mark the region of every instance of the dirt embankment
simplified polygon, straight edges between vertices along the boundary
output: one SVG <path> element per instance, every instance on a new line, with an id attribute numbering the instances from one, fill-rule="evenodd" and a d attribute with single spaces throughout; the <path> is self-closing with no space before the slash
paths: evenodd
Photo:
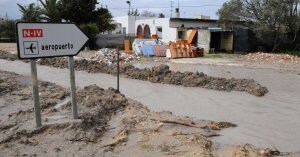
<path id="1" fill-rule="evenodd" d="M 236 125 L 226 122 L 196 121 L 188 117 L 178 117 L 169 112 L 151 112 L 141 104 L 135 101 L 127 99 L 125 96 L 113 89 L 105 90 L 95 85 L 89 86 L 77 91 L 78 108 L 80 120 L 71 120 L 71 107 L 68 92 L 60 86 L 46 82 L 39 82 L 42 109 L 41 111 L 43 127 L 34 130 L 34 113 L 32 107 L 32 99 L 29 104 L 22 101 L 31 97 L 30 84 L 24 82 L 23 77 L 15 74 L 0 71 L 1 75 L 0 80 L 0 100 L 10 97 L 18 100 L 20 106 L 25 105 L 25 109 L 9 113 L 6 118 L 1 119 L 0 124 L 0 154 L 7 156 L 104 156 L 116 156 L 123 154 L 122 156 L 201 156 L 213 157 L 212 141 L 208 138 L 219 136 L 218 130 L 229 127 L 235 127 Z M 13 106 L 2 106 L 1 108 L 7 112 Z"/>
<path id="2" fill-rule="evenodd" d="M 15 54 L 13 54 L 6 52 L 0 50 L 0 59 L 3 59 L 13 61 L 18 59 L 17 55 Z"/>
<path id="3" fill-rule="evenodd" d="M 188 87 L 198 87 L 217 90 L 224 91 L 242 91 L 257 96 L 264 96 L 268 91 L 266 87 L 264 87 L 254 80 L 252 79 L 240 79 L 232 78 L 230 79 L 207 76 L 206 74 L 197 72 L 196 73 L 190 72 L 178 72 L 170 71 L 169 66 L 165 65 L 162 65 L 151 68 L 146 68 L 142 69 L 136 68 L 129 64 L 122 64 L 120 67 L 120 74 L 124 75 L 129 78 L 142 80 L 149 81 L 155 83 L 161 83 L 177 85 L 182 85 Z M 76 70 L 81 70 L 86 71 L 92 73 L 99 73 L 97 72 L 112 74 L 117 74 L 117 67 L 114 65 L 110 65 L 110 66 L 93 61 L 81 60 L 77 60 L 75 64 Z M 42 65 L 48 65 L 61 68 L 67 68 L 67 60 L 64 58 L 52 58 L 50 59 L 41 59 L 38 63 Z"/>
<path id="4" fill-rule="evenodd" d="M 179 156 L 212 157 L 216 156 L 237 157 L 271 157 L 276 151 L 268 149 L 259 149 L 253 146 L 249 145 L 232 146 L 225 149 L 215 148 L 211 138 L 217 136 L 221 136 L 219 130 L 230 127 L 237 127 L 233 124 L 228 122 L 216 122 L 200 120 L 196 120 L 189 117 L 181 117 L 173 115 L 171 112 L 151 112 L 143 105 L 133 100 L 125 98 L 125 96 L 113 89 L 105 90 L 95 85 L 93 85 L 77 90 L 77 98 L 79 115 L 80 119 L 76 120 L 72 120 L 71 115 L 71 106 L 69 94 L 67 90 L 54 84 L 46 82 L 39 82 L 40 95 L 42 108 L 41 111 L 43 127 L 35 129 L 34 120 L 33 103 L 31 99 L 31 88 L 30 79 L 16 74 L 0 71 L 0 101 L 7 105 L 1 104 L 0 116 L 4 111 L 7 115 L 2 117 L 0 123 L 0 155 L 5 156 L 76 156 L 147 156 L 153 157 L 160 156 Z M 17 106 L 23 106 L 23 109 L 10 110 Z M 289 157 L 296 156 L 300 154 L 289 154 Z"/>
<path id="5" fill-rule="evenodd" d="M 239 91 L 246 92 L 253 95 L 258 96 L 264 96 L 268 92 L 267 88 L 261 85 L 253 79 L 238 79 L 234 78 L 228 79 L 208 76 L 200 71 L 195 73 L 191 72 L 178 72 L 170 71 L 168 65 L 162 65 L 151 68 L 146 68 L 142 69 L 136 68 L 129 64 L 120 64 L 120 74 L 128 78 L 141 80 L 148 81 L 155 83 L 161 83 L 177 85 L 182 85 L 188 87 L 198 87 L 216 90 L 225 91 Z M 84 59 L 80 60 L 75 60 L 75 69 L 78 70 L 86 71 L 90 73 L 98 73 L 117 74 L 117 65 L 109 65 L 95 61 L 90 61 Z M 68 68 L 68 63 L 66 58 L 50 58 L 46 59 L 39 59 L 37 64 L 51 66 L 61 68 Z M 16 56 L 8 53 L 1 53 L 0 58 L 12 60 L 16 59 Z"/>

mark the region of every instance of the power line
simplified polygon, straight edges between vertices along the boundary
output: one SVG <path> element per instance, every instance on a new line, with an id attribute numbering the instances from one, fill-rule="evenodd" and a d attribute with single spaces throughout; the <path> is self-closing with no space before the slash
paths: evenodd
<path id="1" fill-rule="evenodd" d="M 179 6 L 182 8 L 193 8 L 208 7 L 218 7 L 223 5 L 199 5 L 197 6 Z M 155 6 L 157 7 L 136 7 L 134 8 L 141 9 L 161 9 L 172 8 L 170 7 L 161 7 Z M 108 8 L 112 10 L 121 9 L 129 9 L 127 8 Z"/>
<path id="2" fill-rule="evenodd" d="M 172 19 L 173 6 L 173 0 L 171 0 L 171 17 Z"/>

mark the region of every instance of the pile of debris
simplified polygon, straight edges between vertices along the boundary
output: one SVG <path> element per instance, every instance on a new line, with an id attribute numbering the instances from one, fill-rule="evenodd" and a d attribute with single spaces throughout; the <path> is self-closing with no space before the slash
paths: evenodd
<path id="1" fill-rule="evenodd" d="M 246 92 L 253 95 L 258 96 L 264 96 L 268 92 L 267 88 L 261 85 L 253 79 L 239 79 L 233 78 L 229 79 L 207 76 L 206 74 L 197 72 L 196 73 L 190 72 L 175 72 L 169 70 L 169 66 L 165 65 L 156 66 L 151 68 L 146 68 L 142 69 L 136 68 L 130 64 L 120 64 L 120 74 L 132 79 L 136 79 L 140 80 L 149 81 L 155 83 L 161 83 L 177 85 L 181 85 L 189 87 L 198 87 L 216 90 L 223 91 L 239 91 Z M 75 60 L 75 69 L 85 71 L 92 73 L 104 73 L 116 75 L 117 73 L 117 66 L 111 62 L 108 65 L 108 62 L 101 62 L 98 60 L 89 60 L 84 59 L 80 60 Z M 60 58 L 53 58 L 39 59 L 37 64 L 45 65 L 62 68 L 68 68 L 67 58 Z M 115 55 L 117 51 L 113 51 Z M 123 58 L 123 63 L 125 62 Z"/>
<path id="2" fill-rule="evenodd" d="M 244 56 L 245 59 L 251 61 L 257 61 L 269 63 L 278 63 L 287 64 L 285 63 L 292 64 L 300 64 L 300 57 L 295 56 L 286 54 L 282 54 L 266 53 L 259 52 L 257 53 L 250 53 Z"/>
<path id="3" fill-rule="evenodd" d="M 13 54 L 6 52 L 0 50 L 0 59 L 3 59 L 11 61 L 17 60 L 18 58 L 16 54 Z"/>
<path id="4" fill-rule="evenodd" d="M 236 127 L 236 125 L 228 122 L 217 122 L 202 120 L 196 120 L 189 117 L 181 117 L 174 115 L 170 112 L 152 112 L 140 103 L 127 98 L 122 94 L 111 88 L 107 90 L 105 90 L 95 85 L 91 85 L 77 91 L 79 119 L 75 120 L 71 120 L 67 115 L 71 115 L 71 107 L 70 100 L 66 102 L 54 102 L 53 105 L 41 109 L 43 126 L 39 128 L 35 129 L 33 124 L 34 120 L 34 113 L 32 107 L 32 100 L 28 100 L 28 103 L 24 104 L 22 100 L 14 99 L 19 102 L 14 105 L 9 105 L 3 106 L 8 115 L 0 121 L 0 154 L 7 156 L 50 156 L 54 155 L 61 156 L 115 156 L 121 154 L 125 154 L 125 156 L 136 156 L 132 154 L 152 156 L 198 156 L 211 157 L 213 153 L 211 137 L 220 136 L 218 131 L 229 127 Z M 10 84 L 0 84 L 0 90 L 10 86 L 10 92 L 18 91 L 16 84 L 20 83 L 22 76 L 10 73 L 0 71 L 1 80 L 5 80 L 9 79 Z M 49 95 L 47 91 L 57 92 L 67 90 L 59 86 L 46 82 L 39 82 L 42 88 L 41 93 L 43 98 L 57 100 L 62 98 Z M 9 109 L 16 105 L 26 107 L 13 111 Z M 19 98 L 6 91 L 6 97 Z M 24 84 L 22 88 L 30 88 L 31 84 Z M 0 97 L 1 101 L 3 100 L 7 103 L 12 103 Z"/>
<path id="5" fill-rule="evenodd" d="M 229 79 L 207 76 L 206 74 L 197 72 L 196 73 L 190 72 L 177 72 L 171 71 L 167 65 L 161 65 L 150 68 L 146 68 L 142 69 L 136 68 L 132 65 L 128 64 L 122 64 L 120 67 L 120 74 L 124 75 L 128 78 L 141 80 L 148 81 L 155 83 L 161 83 L 177 85 L 181 85 L 189 87 L 198 87 L 216 90 L 223 91 L 242 91 L 257 96 L 264 96 L 268 92 L 267 88 L 261 85 L 253 79 L 239 79 L 233 78 Z M 86 71 L 92 73 L 98 73 L 117 74 L 117 65 L 108 65 L 104 63 L 100 63 L 95 61 L 81 60 L 77 60 L 75 63 L 75 70 L 81 70 Z M 65 68 L 67 67 L 67 60 L 63 58 L 58 59 L 54 58 L 48 59 L 42 59 L 38 64 L 44 65 L 48 65 L 56 67 Z"/>
<path id="6" fill-rule="evenodd" d="M 168 65 L 162 65 L 156 66 L 151 69 L 147 68 L 143 69 L 133 68 L 127 68 L 126 76 L 130 78 L 143 80 L 147 80 L 154 83 L 161 83 L 177 85 L 182 85 L 188 87 L 198 87 L 216 90 L 223 91 L 242 91 L 257 96 L 264 96 L 268 91 L 268 89 L 252 79 L 238 79 L 234 78 L 228 79 L 208 76 L 202 72 L 195 72 L 197 73 L 191 72 L 175 72 L 170 70 Z"/>
<path id="7" fill-rule="evenodd" d="M 98 50 L 95 55 L 85 58 L 87 60 L 96 61 L 100 63 L 103 63 L 109 65 L 113 64 L 117 64 L 117 49 L 114 49 L 104 48 L 99 50 Z M 119 58 L 120 64 L 127 63 L 129 63 L 134 62 L 140 58 L 140 57 L 134 54 L 128 54 L 121 52 L 119 52 Z"/>

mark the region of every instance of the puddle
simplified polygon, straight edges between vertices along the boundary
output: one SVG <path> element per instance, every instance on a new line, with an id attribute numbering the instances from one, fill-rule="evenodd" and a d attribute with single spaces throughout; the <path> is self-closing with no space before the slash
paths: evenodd
<path id="1" fill-rule="evenodd" d="M 132 145 L 136 145 L 137 144 L 139 139 L 141 135 L 141 133 L 131 132 L 128 137 L 128 140 L 127 145 L 131 146 Z"/>
<path id="2" fill-rule="evenodd" d="M 68 97 L 66 98 L 61 102 L 57 104 L 55 104 L 57 105 L 53 108 L 58 109 L 66 105 L 71 101 L 71 97 Z"/>
<path id="3" fill-rule="evenodd" d="M 18 85 L 23 86 L 31 86 L 32 85 L 32 81 L 31 77 L 27 76 L 19 76 L 21 77 L 17 77 L 16 80 Z"/>

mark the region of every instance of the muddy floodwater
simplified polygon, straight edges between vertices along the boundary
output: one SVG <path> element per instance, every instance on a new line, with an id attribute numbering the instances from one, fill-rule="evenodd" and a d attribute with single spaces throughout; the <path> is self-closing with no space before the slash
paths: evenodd
<path id="1" fill-rule="evenodd" d="M 141 102 L 152 110 L 157 111 L 170 111 L 178 115 L 194 117 L 198 119 L 204 119 L 218 121 L 231 121 L 239 126 L 232 129 L 227 129 L 221 132 L 222 136 L 213 139 L 223 145 L 246 143 L 253 144 L 260 147 L 270 147 L 274 146 L 282 151 L 298 151 L 300 147 L 300 125 L 299 121 L 300 117 L 300 77 L 297 73 L 287 72 L 278 70 L 259 68 L 250 68 L 239 66 L 220 66 L 210 65 L 174 64 L 169 64 L 171 70 L 178 71 L 196 71 L 203 72 L 211 76 L 224 77 L 229 78 L 233 77 L 240 78 L 249 78 L 254 79 L 264 86 L 268 88 L 269 92 L 264 97 L 258 97 L 241 92 L 229 92 L 219 91 L 197 88 L 151 83 L 150 82 L 121 78 L 120 83 L 120 90 L 128 97 Z M 111 87 L 116 87 L 116 79 L 114 76 L 105 74 L 90 74 L 79 70 L 76 74 L 76 84 L 81 87 L 93 84 L 106 88 Z M 43 66 L 38 66 L 38 75 L 39 79 L 55 83 L 69 88 L 69 75 L 67 69 L 60 69 Z M 0 60 L 0 69 L 13 72 L 27 76 L 30 76 L 30 64 L 15 61 L 15 62 Z M 159 63 L 142 63 L 134 66 L 143 67 L 148 67 Z"/>

